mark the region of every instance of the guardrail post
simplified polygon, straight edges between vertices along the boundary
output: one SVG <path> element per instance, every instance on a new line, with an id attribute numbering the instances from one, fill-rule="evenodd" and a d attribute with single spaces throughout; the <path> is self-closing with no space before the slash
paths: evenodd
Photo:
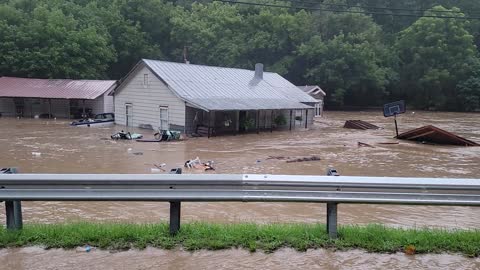
<path id="1" fill-rule="evenodd" d="M 179 201 L 170 201 L 170 235 L 174 235 L 178 232 L 180 228 L 181 208 L 181 202 Z M 172 169 L 169 174 L 182 174 L 182 170 L 181 168 L 175 168 L 177 169 Z"/>
<path id="2" fill-rule="evenodd" d="M 327 231 L 330 239 L 336 239 L 337 237 L 337 205 L 339 205 L 335 202 L 328 202 L 327 205 Z"/>
<path id="3" fill-rule="evenodd" d="M 173 235 L 174 235 L 179 231 L 180 227 L 181 206 L 181 202 L 179 201 L 172 202 L 171 200 L 170 205 L 170 234 Z"/>
<path id="4" fill-rule="evenodd" d="M 22 215 L 21 202 L 16 200 L 14 201 L 5 201 L 6 217 L 6 225 L 7 229 L 22 229 L 23 225 Z M 1 170 L 0 168 L 0 173 L 5 174 L 12 174 L 17 173 L 17 169 L 15 168 L 2 168 Z"/>
<path id="5" fill-rule="evenodd" d="M 330 239 L 336 239 L 337 237 L 337 207 L 338 203 L 334 202 L 327 202 L 327 223 L 326 221 L 327 232 Z M 339 176 L 339 173 L 333 168 L 328 168 L 327 171 L 327 176 Z"/>
<path id="6" fill-rule="evenodd" d="M 15 229 L 22 229 L 23 227 L 23 221 L 22 212 L 21 201 L 13 201 L 14 222 Z"/>
<path id="7" fill-rule="evenodd" d="M 13 201 L 5 201 L 6 219 L 6 228 L 9 229 L 15 229 L 15 221 L 14 205 Z"/>

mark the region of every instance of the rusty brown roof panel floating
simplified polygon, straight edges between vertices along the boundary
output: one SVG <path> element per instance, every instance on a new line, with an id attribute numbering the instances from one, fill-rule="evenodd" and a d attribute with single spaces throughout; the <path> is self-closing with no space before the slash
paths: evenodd
<path id="1" fill-rule="evenodd" d="M 365 130 L 370 129 L 379 129 L 379 127 L 367 122 L 360 120 L 347 120 L 345 123 L 344 128 L 357 129 Z"/>
<path id="2" fill-rule="evenodd" d="M 454 145 L 467 146 L 480 146 L 480 144 L 461 137 L 447 131 L 441 129 L 432 125 L 429 125 L 414 129 L 401 134 L 397 138 L 399 139 L 416 141 L 432 143 L 437 144 Z"/>

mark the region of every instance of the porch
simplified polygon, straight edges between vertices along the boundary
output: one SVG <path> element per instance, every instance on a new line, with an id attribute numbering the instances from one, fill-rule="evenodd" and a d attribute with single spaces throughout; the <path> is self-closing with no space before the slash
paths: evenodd
<path id="1" fill-rule="evenodd" d="M 220 135 L 233 135 L 247 133 L 257 133 L 266 131 L 271 132 L 274 130 L 291 130 L 301 128 L 307 128 L 313 124 L 314 108 L 308 109 L 294 109 L 272 110 L 234 110 L 212 111 L 207 111 L 200 109 L 186 106 L 186 116 L 185 131 L 187 135 L 196 134 L 208 137 Z"/>

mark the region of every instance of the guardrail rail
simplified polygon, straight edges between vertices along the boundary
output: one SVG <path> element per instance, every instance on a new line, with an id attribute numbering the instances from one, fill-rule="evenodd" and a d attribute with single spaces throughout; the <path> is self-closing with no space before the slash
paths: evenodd
<path id="1" fill-rule="evenodd" d="M 6 223 L 8 229 L 22 229 L 21 201 L 164 201 L 170 203 L 170 233 L 175 234 L 180 228 L 181 202 L 213 202 L 228 201 L 251 202 L 310 202 L 327 204 L 327 231 L 331 238 L 337 238 L 337 205 L 357 203 L 366 204 L 450 205 L 455 206 L 480 206 L 480 179 L 421 178 L 333 176 L 268 175 L 246 174 L 123 174 L 0 174 L 0 201 L 6 201 Z"/>

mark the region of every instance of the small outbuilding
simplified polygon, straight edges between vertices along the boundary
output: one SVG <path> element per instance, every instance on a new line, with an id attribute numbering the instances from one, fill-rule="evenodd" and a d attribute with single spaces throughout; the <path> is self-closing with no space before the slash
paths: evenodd
<path id="1" fill-rule="evenodd" d="M 0 77 L 0 114 L 4 116 L 29 117 L 38 117 L 79 118 L 88 114 L 113 113 L 114 108 L 113 97 L 108 94 L 114 90 L 117 85 L 116 81 L 112 80 L 80 80 L 58 79 L 41 79 L 8 77 Z"/>
<path id="2" fill-rule="evenodd" d="M 264 72 L 262 64 L 257 64 L 254 70 L 187 64 L 143 59 L 133 68 L 114 92 L 114 98 L 116 118 L 116 124 L 137 127 L 151 127 L 156 129 L 180 131 L 187 134 L 199 134 L 209 136 L 229 133 L 256 132 L 263 130 L 305 128 L 313 124 L 314 108 L 316 100 L 276 73 Z"/>
<path id="3" fill-rule="evenodd" d="M 308 94 L 317 100 L 317 102 L 314 107 L 315 107 L 315 116 L 322 116 L 323 112 L 324 102 L 324 98 L 327 94 L 317 85 L 307 85 L 305 86 L 298 86 L 301 90 Z"/>

